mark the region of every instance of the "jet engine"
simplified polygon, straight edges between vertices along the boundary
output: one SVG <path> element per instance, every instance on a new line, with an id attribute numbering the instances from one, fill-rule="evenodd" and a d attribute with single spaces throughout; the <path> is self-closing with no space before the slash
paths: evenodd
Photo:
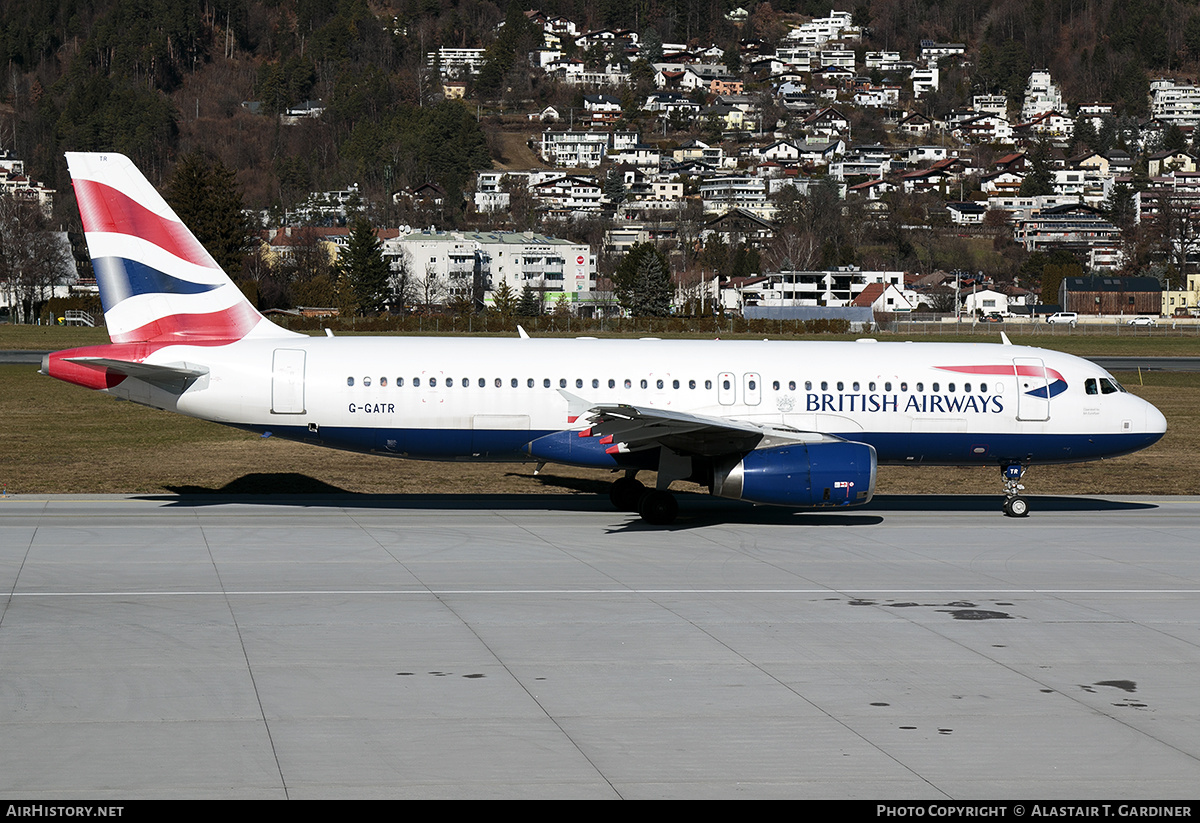
<path id="1" fill-rule="evenodd" d="M 739 457 L 717 462 L 714 468 L 712 493 L 717 496 L 763 504 L 802 507 L 832 507 L 861 505 L 870 501 L 874 492 L 877 463 L 875 448 L 867 444 L 843 441 L 798 443 L 755 450 Z"/>

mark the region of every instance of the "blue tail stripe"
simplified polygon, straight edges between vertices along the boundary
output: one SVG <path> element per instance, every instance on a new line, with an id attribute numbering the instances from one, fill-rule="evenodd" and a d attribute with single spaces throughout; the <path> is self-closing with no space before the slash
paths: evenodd
<path id="1" fill-rule="evenodd" d="M 115 257 L 93 258 L 92 263 L 99 288 L 103 307 L 106 312 L 124 300 L 135 295 L 158 293 L 183 294 L 197 294 L 211 291 L 220 287 L 214 284 L 198 283 L 180 279 L 134 260 Z"/>

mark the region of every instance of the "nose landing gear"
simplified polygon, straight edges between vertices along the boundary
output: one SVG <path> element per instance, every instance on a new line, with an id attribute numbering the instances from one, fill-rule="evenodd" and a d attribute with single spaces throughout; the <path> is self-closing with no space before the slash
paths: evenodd
<path id="1" fill-rule="evenodd" d="M 1028 515 L 1028 502 L 1018 494 L 1026 488 L 1019 482 L 1028 468 L 1019 464 L 1010 464 L 1003 467 L 1004 488 L 1006 497 L 1003 507 L 1004 515 L 1011 517 L 1024 517 Z"/>

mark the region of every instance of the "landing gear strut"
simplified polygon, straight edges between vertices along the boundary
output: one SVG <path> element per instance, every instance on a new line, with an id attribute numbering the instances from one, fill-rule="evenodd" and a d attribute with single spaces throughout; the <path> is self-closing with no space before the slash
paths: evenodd
<path id="1" fill-rule="evenodd" d="M 1028 468 L 1019 464 L 1010 464 L 1003 467 L 1004 487 L 1006 498 L 1003 507 L 1004 515 L 1011 517 L 1025 517 L 1028 513 L 1028 502 L 1018 494 L 1026 488 L 1019 482 Z"/>

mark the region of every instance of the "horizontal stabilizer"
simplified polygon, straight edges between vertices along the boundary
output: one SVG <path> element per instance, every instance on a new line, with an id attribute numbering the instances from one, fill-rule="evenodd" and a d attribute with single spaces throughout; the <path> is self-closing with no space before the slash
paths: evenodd
<path id="1" fill-rule="evenodd" d="M 146 382 L 168 391 L 182 392 L 197 379 L 209 373 L 208 367 L 183 363 L 166 365 L 144 363 L 99 357 L 84 357 L 64 358 L 69 362 L 103 371 L 107 371 Z"/>

